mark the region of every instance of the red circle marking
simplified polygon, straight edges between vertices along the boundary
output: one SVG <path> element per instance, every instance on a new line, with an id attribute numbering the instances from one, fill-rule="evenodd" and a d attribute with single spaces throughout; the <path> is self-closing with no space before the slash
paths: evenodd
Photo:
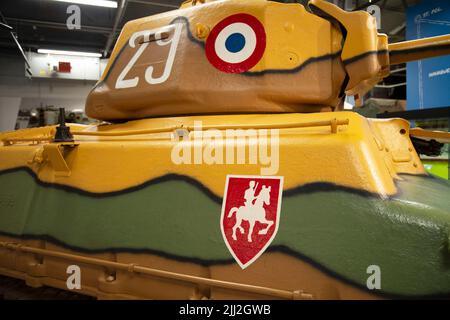
<path id="1" fill-rule="evenodd" d="M 205 48 L 207 58 L 212 65 L 223 72 L 230 73 L 241 73 L 250 69 L 258 63 L 262 57 L 264 53 L 266 45 L 266 35 L 264 27 L 260 21 L 252 15 L 242 13 L 240 14 L 236 14 L 228 17 L 219 22 L 211 31 L 206 41 Z M 217 54 L 215 50 L 215 43 L 219 34 L 224 28 L 233 23 L 237 23 L 238 22 L 245 23 L 251 27 L 255 33 L 256 37 L 256 46 L 254 52 L 245 60 L 239 63 L 230 63 L 222 60 Z"/>

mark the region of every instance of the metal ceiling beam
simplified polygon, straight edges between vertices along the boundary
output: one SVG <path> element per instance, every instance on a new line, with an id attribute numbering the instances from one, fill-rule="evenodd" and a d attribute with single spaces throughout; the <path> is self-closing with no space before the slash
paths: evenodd
<path id="1" fill-rule="evenodd" d="M 34 25 L 49 28 L 64 30 L 67 30 L 67 25 L 64 23 L 60 23 L 40 20 L 22 19 L 6 17 L 7 20 L 17 24 Z M 107 27 L 87 26 L 83 25 L 80 30 L 79 28 L 75 31 L 94 33 L 108 34 L 108 35 L 112 32 L 112 28 Z"/>
<path id="2" fill-rule="evenodd" d="M 381 1 L 382 0 L 373 0 L 372 2 L 368 2 L 364 4 L 359 6 L 352 11 L 356 11 L 359 10 L 363 10 L 365 9 L 371 5 L 377 4 L 377 3 Z"/>
<path id="3" fill-rule="evenodd" d="M 26 72 L 31 76 L 32 76 L 31 67 L 26 55 L 25 54 L 22 47 L 17 39 L 16 34 L 12 31 L 13 29 L 8 23 L 7 21 L 1 12 L 0 13 L 0 19 L 3 28 L 9 31 L 10 35 L 13 39 L 14 42 L 16 46 L 19 50 L 25 62 L 26 66 Z"/>
<path id="4" fill-rule="evenodd" d="M 90 49 L 97 52 L 101 52 L 102 47 L 100 47 L 97 43 L 82 41 L 77 42 L 71 41 L 61 41 L 52 39 L 51 41 L 35 41 L 28 39 L 22 39 L 21 43 L 25 49 L 37 49 L 45 47 L 46 48 L 58 49 L 58 48 L 67 50 L 68 49 L 78 51 L 88 51 L 85 49 Z M 7 38 L 0 38 L 0 47 L 5 48 L 11 48 L 15 47 L 14 43 L 10 42 Z"/>
<path id="5" fill-rule="evenodd" d="M 156 6 L 168 8 L 173 8 L 178 9 L 179 7 L 180 6 L 170 4 L 166 4 L 157 2 L 150 1 L 134 0 L 127 0 L 131 3 L 141 4 L 146 5 Z"/>
<path id="6" fill-rule="evenodd" d="M 115 18 L 114 24 L 111 32 L 108 37 L 103 54 L 105 58 L 108 54 L 114 40 L 115 40 L 117 29 L 125 13 L 128 2 L 128 0 L 119 0 L 118 3 L 118 7 Z"/>
<path id="7" fill-rule="evenodd" d="M 0 28 L 1 28 L 8 31 L 12 31 L 13 29 L 12 27 L 4 23 L 1 23 L 0 21 Z"/>
<path id="8" fill-rule="evenodd" d="M 405 82 L 396 84 L 388 85 L 377 85 L 374 87 L 378 88 L 381 88 L 390 89 L 398 87 L 406 86 L 408 84 Z"/>
<path id="9" fill-rule="evenodd" d="M 401 32 L 406 28 L 406 22 L 403 22 L 402 24 L 393 29 L 388 33 L 390 36 L 397 35 Z"/>
<path id="10" fill-rule="evenodd" d="M 382 10 L 387 11 L 389 11 L 399 13 L 405 13 L 405 9 L 402 7 L 395 7 L 386 5 Z"/>
<path id="11" fill-rule="evenodd" d="M 398 68 L 390 71 L 391 76 L 393 74 L 394 74 L 405 71 L 408 69 L 405 67 L 401 68 Z"/>

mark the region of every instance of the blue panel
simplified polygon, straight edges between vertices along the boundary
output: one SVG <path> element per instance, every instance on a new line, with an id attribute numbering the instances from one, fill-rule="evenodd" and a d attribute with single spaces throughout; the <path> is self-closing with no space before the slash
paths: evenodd
<path id="1" fill-rule="evenodd" d="M 422 60 L 418 62 L 412 62 L 407 64 L 407 108 L 408 110 L 450 106 L 450 56 Z M 420 4 L 409 8 L 407 12 L 407 39 L 410 40 L 446 34 L 450 34 L 450 0 L 425 0 Z"/>

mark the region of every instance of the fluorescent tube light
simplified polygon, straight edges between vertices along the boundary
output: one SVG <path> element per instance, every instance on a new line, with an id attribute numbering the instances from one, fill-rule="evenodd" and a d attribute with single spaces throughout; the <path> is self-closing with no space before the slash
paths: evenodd
<path id="1" fill-rule="evenodd" d="M 48 54 L 63 55 L 77 56 L 94 57 L 100 57 L 103 56 L 99 53 L 87 52 L 67 51 L 60 50 L 44 49 L 38 49 L 38 53 Z"/>
<path id="2" fill-rule="evenodd" d="M 117 8 L 118 6 L 117 1 L 101 0 L 53 0 L 56 1 L 65 2 L 70 3 L 86 5 L 98 6 L 112 8 Z"/>

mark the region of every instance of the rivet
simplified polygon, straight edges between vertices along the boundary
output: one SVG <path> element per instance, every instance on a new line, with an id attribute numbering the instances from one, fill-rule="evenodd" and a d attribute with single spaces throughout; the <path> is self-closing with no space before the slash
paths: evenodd
<path id="1" fill-rule="evenodd" d="M 292 65 L 297 65 L 299 60 L 298 55 L 296 53 L 292 52 L 287 52 L 287 60 L 288 60 L 287 62 Z"/>
<path id="2" fill-rule="evenodd" d="M 198 38 L 202 39 L 206 38 L 209 34 L 210 30 L 209 27 L 201 23 L 197 23 L 196 26 L 196 34 Z"/>
<path id="3" fill-rule="evenodd" d="M 294 25 L 292 23 L 288 22 L 287 21 L 284 25 L 284 28 L 286 32 L 292 32 L 294 29 Z"/>

